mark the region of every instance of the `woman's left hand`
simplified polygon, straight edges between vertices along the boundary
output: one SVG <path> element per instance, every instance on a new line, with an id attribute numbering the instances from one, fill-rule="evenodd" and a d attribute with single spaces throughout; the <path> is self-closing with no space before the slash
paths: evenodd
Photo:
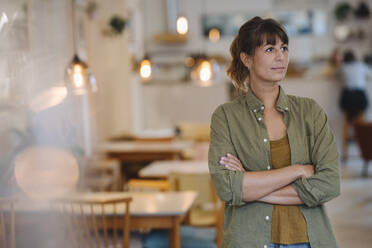
<path id="1" fill-rule="evenodd" d="M 220 164 L 224 165 L 228 170 L 235 171 L 245 171 L 239 159 L 234 156 L 233 155 L 228 153 L 225 157 L 221 157 L 220 162 Z"/>

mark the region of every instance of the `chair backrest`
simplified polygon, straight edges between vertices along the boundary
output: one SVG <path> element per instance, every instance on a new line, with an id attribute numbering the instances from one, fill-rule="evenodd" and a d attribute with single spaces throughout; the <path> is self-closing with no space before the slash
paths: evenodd
<path id="1" fill-rule="evenodd" d="M 120 171 L 120 163 L 116 160 L 99 157 L 93 157 L 85 162 L 85 165 L 82 171 L 82 175 L 80 181 L 80 185 L 79 185 L 82 190 L 95 191 L 118 191 L 122 190 L 122 185 Z"/>
<path id="2" fill-rule="evenodd" d="M 129 190 L 127 191 L 136 192 L 147 192 L 151 191 L 156 192 L 162 191 L 160 192 L 169 191 L 170 187 L 169 186 L 169 181 L 164 179 L 130 179 L 125 187 Z"/>
<path id="3" fill-rule="evenodd" d="M 208 123 L 201 123 L 183 122 L 185 123 L 180 123 L 177 125 L 180 133 L 180 138 L 183 140 L 199 141 L 197 142 L 203 141 L 208 142 L 210 139 L 210 124 Z"/>
<path id="4" fill-rule="evenodd" d="M 130 197 L 113 199 L 102 201 L 71 199 L 58 200 L 52 204 L 54 209 L 58 211 L 60 219 L 65 224 L 68 247 L 121 247 L 125 248 L 129 247 L 130 237 L 130 212 L 129 210 L 131 199 Z"/>
<path id="5" fill-rule="evenodd" d="M 194 206 L 206 203 L 214 202 L 214 190 L 211 183 L 211 176 L 207 173 L 173 173 L 173 172 L 168 175 L 170 189 L 174 191 L 179 191 L 192 190 L 198 192 L 198 197 L 194 202 Z"/>
<path id="6" fill-rule="evenodd" d="M 16 248 L 15 229 L 15 221 L 14 206 L 15 200 L 10 198 L 1 198 L 0 196 L 0 247 L 9 248 Z"/>
<path id="7" fill-rule="evenodd" d="M 365 160 L 372 160 L 372 123 L 370 122 L 359 122 L 354 124 L 355 136 L 361 152 L 362 158 Z"/>
<path id="8" fill-rule="evenodd" d="M 214 212 L 216 217 L 219 216 L 219 211 L 222 203 L 218 200 L 211 178 L 209 173 L 171 173 L 168 177 L 169 182 L 170 190 L 177 191 L 181 191 L 190 190 L 197 191 L 198 195 L 197 199 L 194 201 L 193 208 L 202 208 L 206 206 L 212 206 Z"/>
<path id="9" fill-rule="evenodd" d="M 201 208 L 204 206 L 212 204 L 212 209 L 215 221 L 214 225 L 216 228 L 216 243 L 218 248 L 222 247 L 222 237 L 224 222 L 224 207 L 223 203 L 219 200 L 217 196 L 209 173 L 171 173 L 168 178 L 170 185 L 170 189 L 176 191 L 188 190 L 192 190 L 198 192 L 198 196 L 193 205 L 193 207 L 190 212 L 194 209 Z"/>

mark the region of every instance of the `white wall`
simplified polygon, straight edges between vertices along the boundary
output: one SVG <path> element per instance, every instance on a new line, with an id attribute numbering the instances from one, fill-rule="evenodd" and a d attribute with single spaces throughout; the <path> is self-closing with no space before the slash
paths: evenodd
<path id="1" fill-rule="evenodd" d="M 202 87 L 195 85 L 187 84 L 165 85 L 148 85 L 143 87 L 144 121 L 144 129 L 165 128 L 173 128 L 178 124 L 183 122 L 204 123 L 209 123 L 211 115 L 217 106 L 229 100 L 227 85 L 228 84 L 223 83 L 210 87 Z"/>
<path id="2" fill-rule="evenodd" d="M 109 1 L 101 0 L 97 2 L 98 7 L 93 19 L 85 18 L 85 25 L 86 31 L 85 36 L 88 61 L 97 80 L 99 90 L 96 97 L 97 102 L 95 106 L 100 132 L 101 139 L 127 134 L 132 132 L 132 122 L 133 116 L 132 107 L 132 92 L 130 72 L 130 55 L 128 49 L 128 32 L 126 29 L 122 34 L 112 37 L 103 35 L 103 30 L 108 27 L 107 25 L 111 17 L 116 14 L 126 18 L 128 17 L 126 0 L 113 0 Z"/>

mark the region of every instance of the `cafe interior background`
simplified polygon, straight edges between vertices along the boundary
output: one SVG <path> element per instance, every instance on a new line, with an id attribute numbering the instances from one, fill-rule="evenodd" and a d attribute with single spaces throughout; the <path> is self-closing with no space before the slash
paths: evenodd
<path id="1" fill-rule="evenodd" d="M 290 37 L 290 62 L 286 78 L 281 84 L 288 94 L 310 97 L 316 100 L 326 112 L 341 152 L 342 182 L 342 195 L 326 204 L 340 247 L 370 247 L 372 243 L 372 172 L 361 174 L 365 168 L 353 127 L 349 127 L 349 138 L 342 137 L 344 116 L 337 105 L 342 86 L 340 80 L 332 74 L 332 68 L 329 62 L 335 48 L 352 49 L 360 60 L 372 55 L 371 16 L 362 14 L 371 10 L 372 1 L 315 0 L 311 1 L 269 0 L 229 0 L 12 0 L 0 0 L 0 204 L 11 198 L 12 205 L 2 207 L 5 217 L 14 217 L 15 221 L 4 221 L 9 230 L 0 240 L 16 247 L 56 247 L 66 241 L 64 229 L 72 228 L 62 221 L 51 221 L 50 209 L 36 206 L 43 205 L 51 199 L 66 199 L 78 191 L 112 197 L 109 193 L 118 192 L 132 196 L 129 212 L 140 215 L 182 202 L 184 208 L 179 216 L 180 226 L 160 229 L 149 225 L 130 229 L 130 247 L 180 247 L 217 247 L 221 228 L 219 209 L 221 205 L 215 197 L 209 179 L 207 166 L 210 116 L 217 106 L 236 97 L 232 84 L 225 72 L 230 59 L 229 46 L 240 25 L 254 16 L 272 17 L 282 22 Z M 372 79 L 368 80 L 367 94 L 372 100 Z M 188 200 L 174 194 L 193 191 Z M 367 108 L 366 121 L 372 121 L 372 109 Z M 104 235 L 100 231 L 98 242 L 104 242 Z M 158 206 L 157 200 L 169 197 Z M 157 201 L 144 199 L 155 195 Z M 348 149 L 342 150 L 344 141 Z M 129 223 L 135 223 L 135 217 Z"/>

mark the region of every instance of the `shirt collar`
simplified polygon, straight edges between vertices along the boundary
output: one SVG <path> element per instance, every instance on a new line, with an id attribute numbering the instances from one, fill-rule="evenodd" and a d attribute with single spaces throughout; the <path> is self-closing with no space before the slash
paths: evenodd
<path id="1" fill-rule="evenodd" d="M 249 110 L 256 112 L 265 110 L 264 109 L 264 104 L 254 95 L 253 91 L 249 88 L 248 92 L 246 93 L 245 97 Z M 289 110 L 288 97 L 285 93 L 281 86 L 279 86 L 279 95 L 277 100 L 276 107 L 281 112 Z"/>

